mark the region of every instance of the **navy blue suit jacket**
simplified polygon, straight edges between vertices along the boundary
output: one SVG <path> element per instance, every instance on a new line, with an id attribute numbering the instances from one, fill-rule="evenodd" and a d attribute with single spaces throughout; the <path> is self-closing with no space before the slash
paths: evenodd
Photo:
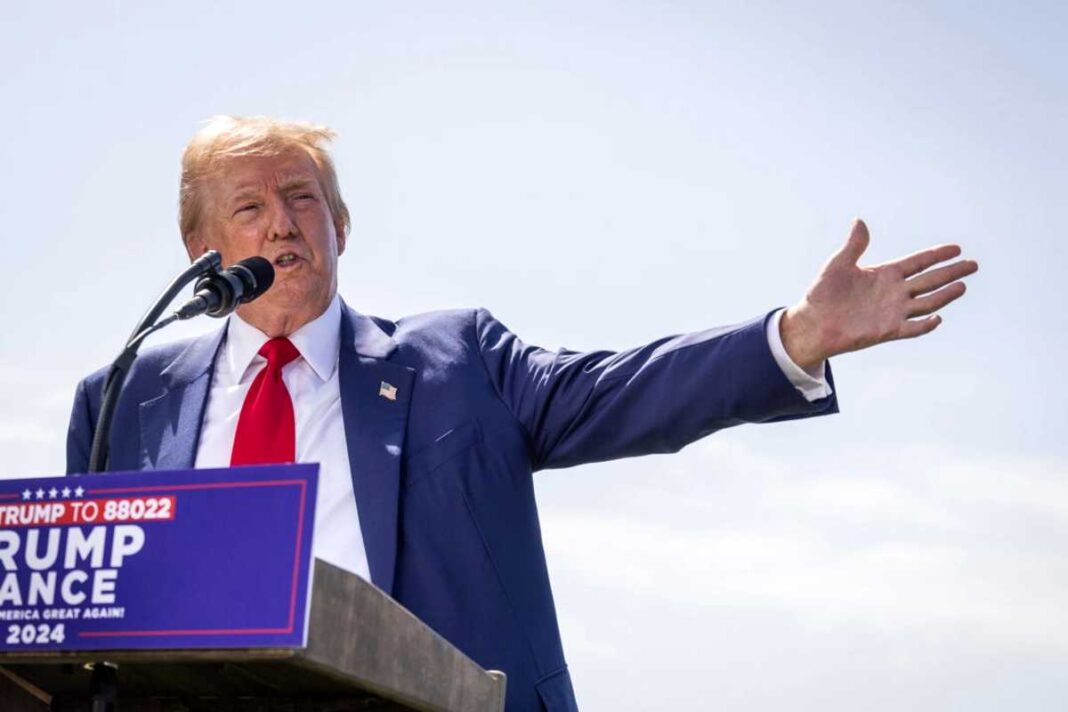
<path id="1" fill-rule="evenodd" d="M 561 644 L 540 533 L 532 476 L 533 471 L 643 454 L 672 452 L 718 429 L 745 422 L 766 422 L 836 412 L 834 395 L 809 404 L 788 381 L 771 356 L 765 333 L 766 316 L 743 324 L 669 338 L 623 352 L 553 352 L 526 345 L 484 310 L 444 311 L 406 318 L 392 323 L 343 308 L 339 380 L 349 460 L 372 581 L 483 666 L 506 671 L 508 710 L 574 710 L 576 703 Z M 111 470 L 192 468 L 214 363 L 224 336 L 224 328 L 210 335 L 148 349 L 135 363 L 118 406 L 111 438 Z M 68 437 L 68 474 L 86 471 L 105 372 L 100 370 L 78 386 Z M 395 401 L 378 396 L 382 381 L 398 387 Z"/>

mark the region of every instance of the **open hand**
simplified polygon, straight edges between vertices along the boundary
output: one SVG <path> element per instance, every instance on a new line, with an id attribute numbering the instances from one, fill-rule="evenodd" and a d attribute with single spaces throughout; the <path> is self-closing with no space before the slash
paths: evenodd
<path id="1" fill-rule="evenodd" d="M 978 263 L 972 260 L 963 260 L 933 268 L 962 254 L 959 245 L 941 245 L 875 266 L 861 268 L 857 263 L 871 241 L 864 221 L 856 220 L 846 243 L 826 264 L 802 300 L 787 310 L 779 324 L 786 353 L 803 369 L 813 371 L 825 358 L 892 340 L 917 337 L 935 329 L 943 321 L 935 312 L 965 294 L 965 284 L 958 280 L 977 271 Z"/>

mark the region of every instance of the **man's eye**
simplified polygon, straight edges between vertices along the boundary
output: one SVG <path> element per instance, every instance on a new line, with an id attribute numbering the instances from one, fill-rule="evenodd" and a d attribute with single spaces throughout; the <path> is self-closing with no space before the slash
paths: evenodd
<path id="1" fill-rule="evenodd" d="M 252 211 L 258 208 L 258 204 L 254 203 L 250 203 L 239 206 L 235 212 L 235 214 Z"/>
<path id="2" fill-rule="evenodd" d="M 295 200 L 314 200 L 316 195 L 309 193 L 300 193 L 294 195 L 293 198 Z"/>

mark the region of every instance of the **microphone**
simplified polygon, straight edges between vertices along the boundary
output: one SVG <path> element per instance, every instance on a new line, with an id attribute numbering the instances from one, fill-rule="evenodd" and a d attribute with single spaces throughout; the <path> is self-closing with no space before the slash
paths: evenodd
<path id="1" fill-rule="evenodd" d="M 194 290 L 195 296 L 180 307 L 175 314 L 179 320 L 186 320 L 205 313 L 216 318 L 227 316 L 240 305 L 251 301 L 263 294 L 274 282 L 274 268 L 268 260 L 262 257 L 254 256 L 243 260 L 221 271 L 204 276 L 196 284 Z"/>

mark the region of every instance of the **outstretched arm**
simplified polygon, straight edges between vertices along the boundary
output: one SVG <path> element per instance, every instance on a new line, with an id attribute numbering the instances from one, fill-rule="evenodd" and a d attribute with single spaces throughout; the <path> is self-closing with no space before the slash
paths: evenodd
<path id="1" fill-rule="evenodd" d="M 831 387 L 826 396 L 810 401 L 792 385 L 772 354 L 766 334 L 771 314 L 740 324 L 666 338 L 635 348 L 617 352 L 550 351 L 524 343 L 488 312 L 480 309 L 476 315 L 477 349 L 495 391 L 526 433 L 533 469 L 554 468 L 639 455 L 672 452 L 716 430 L 742 423 L 771 422 L 836 412 L 838 406 Z"/>
<path id="2" fill-rule="evenodd" d="M 918 337 L 935 329 L 943 321 L 935 312 L 965 294 L 965 285 L 960 279 L 977 271 L 979 265 L 973 260 L 961 260 L 950 264 L 940 265 L 960 255 L 961 247 L 952 244 L 936 246 L 905 257 L 869 267 L 860 267 L 857 262 L 871 241 L 864 221 L 856 220 L 846 243 L 826 264 L 804 297 L 784 313 L 780 325 L 783 344 L 788 354 L 798 366 L 810 372 L 830 357 L 893 340 Z"/>

